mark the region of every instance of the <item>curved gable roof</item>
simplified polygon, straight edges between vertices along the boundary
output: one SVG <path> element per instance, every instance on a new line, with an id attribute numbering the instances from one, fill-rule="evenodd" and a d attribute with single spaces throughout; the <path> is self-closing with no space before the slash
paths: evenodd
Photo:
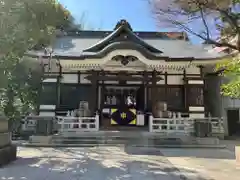
<path id="1" fill-rule="evenodd" d="M 63 33 L 62 35 L 57 37 L 52 47 L 53 51 L 51 55 L 53 58 L 64 59 L 69 59 L 82 60 L 90 58 L 101 58 L 110 52 L 118 49 L 131 50 L 136 50 L 149 59 L 154 60 L 159 60 L 164 59 L 167 61 L 178 61 L 201 60 L 213 60 L 225 57 L 226 53 L 220 53 L 209 51 L 208 45 L 194 45 L 184 38 L 184 33 L 166 32 L 133 32 L 128 22 L 124 20 L 120 20 L 113 31 L 80 31 L 67 33 Z M 26 54 L 30 56 L 36 57 L 40 56 L 45 57 L 51 56 L 48 54 L 45 54 L 43 50 L 41 51 L 28 51 Z M 168 36 L 166 34 L 175 35 L 171 38 L 165 38 Z"/>
<path id="2" fill-rule="evenodd" d="M 102 40 L 90 47 L 82 51 L 85 52 L 94 52 L 96 53 L 102 50 L 106 47 L 112 43 L 118 42 L 119 43 L 124 43 L 129 42 L 140 45 L 141 46 L 145 49 L 152 53 L 163 53 L 163 52 L 156 48 L 150 45 L 133 33 L 132 29 L 129 24 L 126 20 L 121 20 L 116 26 L 114 31 Z"/>

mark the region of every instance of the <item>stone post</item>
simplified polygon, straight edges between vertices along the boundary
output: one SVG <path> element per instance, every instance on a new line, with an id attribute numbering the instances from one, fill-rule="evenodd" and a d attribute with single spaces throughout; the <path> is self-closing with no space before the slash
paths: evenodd
<path id="1" fill-rule="evenodd" d="M 17 150 L 16 146 L 12 144 L 11 137 L 11 131 L 9 129 L 8 125 L 8 121 L 6 117 L 2 116 L 0 116 L 0 166 L 6 165 L 12 161 L 16 160 L 16 154 Z"/>
<path id="2" fill-rule="evenodd" d="M 235 153 L 236 161 L 239 165 L 240 163 L 240 146 L 238 145 L 236 145 L 235 148 Z"/>
<path id="3" fill-rule="evenodd" d="M 151 114 L 149 117 L 149 132 L 153 132 L 153 116 Z"/>

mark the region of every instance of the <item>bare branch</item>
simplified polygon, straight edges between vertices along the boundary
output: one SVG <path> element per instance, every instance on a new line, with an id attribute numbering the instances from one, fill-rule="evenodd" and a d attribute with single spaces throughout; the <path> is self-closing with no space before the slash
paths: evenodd
<path id="1" fill-rule="evenodd" d="M 201 18 L 205 28 L 206 29 L 207 39 L 210 39 L 210 33 L 209 28 L 204 15 L 203 9 L 201 8 L 200 10 Z"/>
<path id="2" fill-rule="evenodd" d="M 149 2 L 152 7 L 153 12 L 159 24 L 163 23 L 170 24 L 174 27 L 185 31 L 198 37 L 208 42 L 217 46 L 224 47 L 228 47 L 232 49 L 239 50 L 240 44 L 239 19 L 234 16 L 231 11 L 228 10 L 228 4 L 230 4 L 230 0 L 186 0 L 149 0 Z M 229 24 L 233 27 L 233 31 L 231 28 L 227 30 L 233 32 L 227 34 L 233 37 L 237 34 L 239 38 L 237 43 L 233 44 L 226 42 L 218 42 L 217 37 L 216 39 L 211 36 L 211 31 L 217 31 L 222 32 L 226 28 L 225 24 L 222 24 L 222 20 L 221 16 L 224 16 Z M 198 20 L 204 25 L 198 27 L 204 28 L 201 33 L 201 30 L 193 30 L 191 27 L 191 23 Z M 218 19 L 219 22 L 216 21 L 215 28 L 210 27 L 208 23 L 209 19 Z"/>

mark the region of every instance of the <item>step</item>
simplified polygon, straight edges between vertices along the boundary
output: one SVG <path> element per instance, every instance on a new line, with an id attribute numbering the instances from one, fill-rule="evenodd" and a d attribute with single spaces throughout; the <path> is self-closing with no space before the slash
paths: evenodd
<path id="1" fill-rule="evenodd" d="M 171 144 L 179 145 L 181 144 L 185 144 L 192 145 L 190 144 L 213 145 L 219 145 L 219 140 L 216 138 L 209 138 L 197 139 L 191 138 L 187 140 L 183 140 L 180 138 L 169 138 L 143 137 L 136 138 L 134 137 L 129 138 L 127 137 L 120 137 L 116 136 L 112 137 L 111 136 L 99 137 L 64 137 L 58 136 L 60 137 L 54 137 L 52 140 L 53 143 L 62 143 L 67 144 L 65 143 L 76 144 L 92 144 L 90 143 L 97 144 L 145 144 L 152 144 L 156 145 Z"/>
<path id="2" fill-rule="evenodd" d="M 162 133 L 153 133 L 146 131 L 97 131 L 93 132 L 75 131 L 64 131 L 57 134 L 66 137 L 91 137 L 108 136 L 112 136 L 127 137 L 131 137 L 150 136 L 154 136 L 158 137 L 161 136 L 161 137 L 165 135 Z"/>
<path id="3" fill-rule="evenodd" d="M 59 135 L 60 136 L 53 136 L 52 140 L 60 140 L 58 139 L 65 140 L 88 140 L 92 141 L 97 140 L 104 140 L 108 139 L 115 140 L 141 140 L 145 139 L 149 140 L 158 141 L 158 140 L 160 141 L 164 140 L 173 141 L 181 141 L 181 138 L 162 137 L 132 137 L 113 136 L 106 136 L 84 137 L 63 137 Z"/>
<path id="4" fill-rule="evenodd" d="M 52 142 L 55 143 L 60 143 L 67 144 L 65 143 L 72 144 L 145 144 L 149 145 L 149 144 L 153 145 L 168 144 L 175 144 L 175 145 L 179 144 L 183 144 L 181 140 L 182 139 L 164 138 L 160 138 L 156 139 L 152 138 L 135 138 L 117 137 L 112 137 L 90 138 L 86 137 L 76 138 L 63 138 L 59 137 L 57 138 L 53 138 Z"/>
<path id="5" fill-rule="evenodd" d="M 65 132 L 54 135 L 54 136 L 68 137 L 72 138 L 87 137 L 97 138 L 108 137 L 116 137 L 137 138 L 146 138 L 144 137 L 153 138 L 187 138 L 188 136 L 184 134 L 177 134 L 167 135 L 163 133 L 153 133 L 145 131 L 98 131 L 94 132 Z"/>
<path id="6" fill-rule="evenodd" d="M 66 148 L 73 147 L 77 147 L 81 148 L 85 147 L 89 148 L 90 147 L 106 147 L 110 146 L 111 148 L 111 145 L 107 144 L 61 144 L 43 144 L 39 143 L 35 144 L 26 142 L 20 142 L 22 143 L 16 142 L 12 143 L 15 144 L 20 147 L 50 147 L 54 148 L 61 147 L 68 147 Z M 197 148 L 197 149 L 201 148 L 206 149 L 206 148 L 211 149 L 225 149 L 226 147 L 226 145 L 184 145 L 186 144 L 180 145 L 137 145 L 133 144 L 128 146 L 137 147 L 143 147 L 152 148 L 150 147 L 157 148 L 191 148 L 189 149 Z M 124 145 L 120 144 L 114 144 L 114 147 L 121 147 Z"/>

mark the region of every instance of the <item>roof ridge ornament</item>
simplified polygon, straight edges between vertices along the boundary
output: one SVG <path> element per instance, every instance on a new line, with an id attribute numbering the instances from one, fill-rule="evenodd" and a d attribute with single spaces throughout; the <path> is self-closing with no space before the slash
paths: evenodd
<path id="1" fill-rule="evenodd" d="M 119 20 L 121 21 L 118 21 L 114 29 L 115 30 L 119 28 L 120 27 L 124 27 L 132 31 L 133 30 L 131 26 L 127 20 L 123 19 Z"/>

